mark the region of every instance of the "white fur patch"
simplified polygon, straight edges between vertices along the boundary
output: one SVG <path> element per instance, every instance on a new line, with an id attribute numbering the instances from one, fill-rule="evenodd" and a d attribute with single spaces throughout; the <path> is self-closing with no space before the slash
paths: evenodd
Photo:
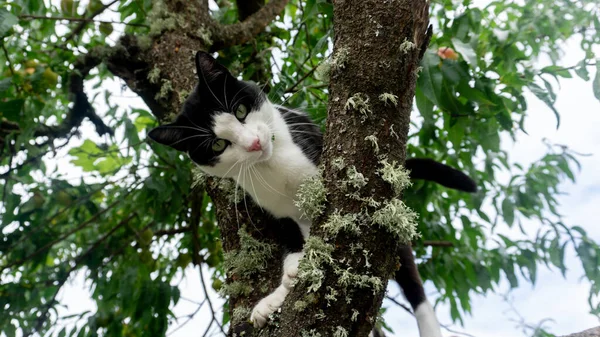
<path id="1" fill-rule="evenodd" d="M 297 277 L 298 272 L 298 268 L 300 259 L 304 256 L 304 252 L 299 252 L 297 253 L 288 254 L 284 260 L 283 269 L 282 283 L 285 287 L 289 289 L 293 288 L 295 278 Z"/>
<path id="2" fill-rule="evenodd" d="M 266 297 L 262 299 L 258 303 L 253 309 L 251 315 L 250 319 L 254 326 L 258 328 L 261 328 L 265 326 L 268 320 L 270 315 L 274 313 L 280 308 L 289 292 L 289 290 L 282 284 L 273 292 Z"/>
<path id="3" fill-rule="evenodd" d="M 250 318 L 255 327 L 261 328 L 265 326 L 271 314 L 275 313 L 281 306 L 289 293 L 293 287 L 296 276 L 297 278 L 299 261 L 304 256 L 303 252 L 288 254 L 284 260 L 283 269 L 282 283 L 276 290 L 260 301 L 254 308 Z"/>
<path id="4" fill-rule="evenodd" d="M 415 313 L 420 334 L 421 337 L 442 337 L 440 327 L 438 322 L 433 308 L 431 304 L 426 300 L 417 306 Z"/>

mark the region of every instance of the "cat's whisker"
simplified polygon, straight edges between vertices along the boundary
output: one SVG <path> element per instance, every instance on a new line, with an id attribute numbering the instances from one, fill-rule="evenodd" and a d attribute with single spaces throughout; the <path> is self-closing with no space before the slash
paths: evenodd
<path id="1" fill-rule="evenodd" d="M 247 193 L 244 193 L 243 198 L 244 203 L 247 214 L 248 215 L 250 215 L 250 212 L 248 208 L 246 196 L 247 196 Z M 247 167 L 248 167 L 247 165 L 245 170 L 244 168 L 244 164 L 242 164 L 242 171 L 244 172 L 243 177 L 243 181 L 242 186 L 245 186 L 245 179 L 247 171 Z M 255 229 L 257 229 L 257 227 L 250 216 L 247 217 L 247 218 Z"/>
<path id="2" fill-rule="evenodd" d="M 219 181 L 219 185 L 223 179 L 227 178 L 227 176 L 232 169 L 239 163 L 243 160 L 241 159 L 240 159 L 234 163 L 226 172 L 221 178 Z"/>
<path id="3" fill-rule="evenodd" d="M 193 122 L 192 120 L 188 118 L 188 121 L 193 125 L 200 130 L 202 130 L 206 132 L 207 133 L 212 134 L 212 131 L 208 129 L 201 127 Z"/>
<path id="4" fill-rule="evenodd" d="M 293 134 L 300 134 L 317 135 L 321 135 L 320 133 L 316 132 L 305 131 L 297 130 L 290 130 L 290 133 Z"/>
<path id="5" fill-rule="evenodd" d="M 239 220 L 239 213 L 237 207 L 238 201 L 237 196 L 238 186 L 239 186 L 238 182 L 243 169 L 243 163 L 242 163 L 240 171 L 238 172 L 238 176 L 237 180 L 233 181 L 235 182 L 234 203 L 234 205 L 236 216 L 236 222 L 238 226 L 238 229 L 241 228 Z"/>
<path id="6" fill-rule="evenodd" d="M 224 95 L 224 99 L 227 111 L 231 111 L 229 109 L 226 90 L 226 86 L 227 78 L 228 78 L 226 75 L 224 82 L 223 91 Z"/>
<path id="7" fill-rule="evenodd" d="M 290 127 L 305 125 L 307 125 L 311 126 L 316 127 L 316 124 L 312 123 L 295 123 L 293 124 L 286 124 Z"/>
<path id="8" fill-rule="evenodd" d="M 195 131 L 199 131 L 201 132 L 203 136 L 210 136 L 210 132 L 211 133 L 209 130 L 198 127 L 194 127 L 175 125 L 164 125 L 160 127 L 162 128 L 166 128 L 181 129 L 190 129 Z"/>
<path id="9" fill-rule="evenodd" d="M 265 187 L 267 187 L 278 194 L 287 198 L 292 199 L 292 198 L 287 195 L 282 193 L 268 184 L 267 180 L 261 175 L 259 170 L 256 170 L 257 176 L 258 178 L 259 176 L 266 185 Z"/>
<path id="10" fill-rule="evenodd" d="M 249 179 L 255 195 L 257 200 L 256 204 L 258 205 L 261 210 L 261 211 L 265 211 L 262 208 L 261 203 L 256 192 L 255 185 L 254 187 L 252 176 L 253 171 L 254 173 L 254 168 L 253 166 L 249 166 Z"/>
<path id="11" fill-rule="evenodd" d="M 242 92 L 245 88 L 246 87 L 242 87 L 242 89 L 241 87 L 233 97 L 231 100 L 233 102 L 232 107 L 236 106 L 235 105 L 235 100 L 238 94 Z M 245 95 L 244 97 L 246 97 Z"/>
<path id="12" fill-rule="evenodd" d="M 244 96 L 243 96 L 238 99 L 232 103 L 232 107 L 238 106 L 237 105 L 238 103 L 245 98 L 249 96 L 250 95 L 246 95 Z"/>
<path id="13" fill-rule="evenodd" d="M 190 139 L 194 138 L 205 137 L 205 135 L 193 135 L 179 140 L 168 145 L 172 147 L 173 146 L 177 144 L 187 140 Z"/>
<path id="14" fill-rule="evenodd" d="M 221 106 L 224 110 L 225 108 L 220 100 L 219 100 L 210 87 L 206 79 L 203 71 L 200 71 L 201 74 L 204 82 L 209 91 L 215 99 Z"/>

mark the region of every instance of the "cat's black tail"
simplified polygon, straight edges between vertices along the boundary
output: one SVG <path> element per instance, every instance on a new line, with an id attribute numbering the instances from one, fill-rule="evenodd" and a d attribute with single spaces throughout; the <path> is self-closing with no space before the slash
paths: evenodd
<path id="1" fill-rule="evenodd" d="M 475 181 L 465 174 L 451 167 L 433 160 L 424 158 L 411 158 L 406 160 L 405 167 L 411 172 L 410 175 L 411 179 L 421 179 L 435 182 L 449 188 L 472 193 L 477 192 L 477 187 Z"/>

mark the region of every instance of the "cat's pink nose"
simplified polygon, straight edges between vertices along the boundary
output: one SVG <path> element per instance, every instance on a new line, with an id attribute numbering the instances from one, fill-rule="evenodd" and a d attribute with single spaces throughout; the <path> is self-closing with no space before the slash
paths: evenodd
<path id="1" fill-rule="evenodd" d="M 259 138 L 256 138 L 253 142 L 251 146 L 247 148 L 247 151 L 250 152 L 257 151 L 261 151 L 262 149 L 262 147 Z"/>

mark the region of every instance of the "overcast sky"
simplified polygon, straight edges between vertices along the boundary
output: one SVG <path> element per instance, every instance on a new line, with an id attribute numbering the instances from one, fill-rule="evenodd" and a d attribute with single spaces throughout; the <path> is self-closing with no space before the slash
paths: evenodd
<path id="1" fill-rule="evenodd" d="M 558 93 L 557 107 L 561 115 L 561 129 L 555 130 L 556 121 L 552 112 L 532 95 L 528 95 L 529 115 L 526 125 L 529 135 L 520 134 L 516 144 L 508 140 L 502 144 L 509 153 L 513 162 L 528 164 L 542 156 L 547 150 L 541 139 L 547 138 L 550 142 L 563 144 L 576 151 L 593 155 L 581 159 L 583 169 L 577 176 L 577 184 L 564 183 L 561 189 L 568 194 L 559 198 L 561 205 L 560 209 L 567 225 L 578 225 L 584 228 L 596 242 L 600 242 L 600 227 L 597 223 L 597 208 L 600 203 L 600 157 L 597 152 L 600 147 L 600 103 L 594 98 L 590 82 L 585 82 L 576 77 L 572 79 L 561 79 L 561 89 Z M 580 281 L 583 271 L 572 249 L 567 255 L 568 274 L 565 280 L 557 270 L 548 271 L 545 267 L 540 268 L 537 285 L 533 287 L 523 282 L 521 287 L 510 294 L 514 306 L 527 322 L 534 323 L 546 318 L 555 320 L 547 324 L 551 331 L 560 335 L 574 332 L 599 325 L 598 319 L 588 313 L 587 298 L 590 284 Z M 472 305 L 473 316 L 465 318 L 465 326 L 452 328 L 480 337 L 495 337 L 518 336 L 523 335 L 513 320 L 518 318 L 500 294 L 506 294 L 507 287 L 504 283 L 498 290 L 496 295 L 474 297 Z M 68 311 L 73 313 L 94 309 L 95 305 L 90 299 L 88 291 L 90 286 L 81 273 L 71 283 L 62 290 L 59 297 L 69 307 Z M 402 310 L 394 308 L 386 302 L 389 309 L 385 320 L 395 330 L 396 336 L 417 337 L 418 333 L 414 319 Z M 203 300 L 197 269 L 189 268 L 181 285 L 182 297 L 198 302 Z M 188 324 L 171 335 L 178 337 L 199 336 L 205 329 L 210 314 L 206 305 Z M 574 65 L 584 57 L 579 51 L 578 41 L 571 41 L 565 48 L 568 52 L 563 61 L 564 65 Z M 144 107 L 143 103 L 130 92 L 123 93 L 119 91 L 113 100 L 121 106 Z M 175 316 L 183 316 L 195 312 L 197 305 L 187 300 L 181 300 L 174 310 Z M 449 307 L 441 305 L 436 308 L 441 323 L 450 325 Z M 111 82 L 104 84 L 102 89 L 117 91 L 121 84 Z M 82 133 L 96 139 L 90 124 L 86 122 Z M 78 169 L 71 167 L 67 170 L 73 177 L 80 177 L 82 172 Z M 214 294 L 212 298 L 219 311 L 223 301 Z M 394 283 L 389 289 L 389 295 L 395 295 L 400 292 Z M 100 113 L 106 108 L 99 98 L 95 104 Z M 529 221 L 528 228 L 535 229 L 538 224 Z M 443 336 L 457 335 L 443 330 Z M 435 291 L 430 285 L 426 284 L 430 293 Z"/>

